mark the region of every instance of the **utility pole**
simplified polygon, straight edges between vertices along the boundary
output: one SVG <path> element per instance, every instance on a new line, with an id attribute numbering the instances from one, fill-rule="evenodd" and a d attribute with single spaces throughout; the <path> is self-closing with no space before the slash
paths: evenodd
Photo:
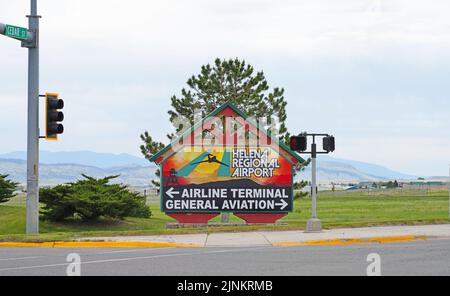
<path id="1" fill-rule="evenodd" d="M 39 170 L 39 17 L 37 11 L 37 0 L 31 0 L 31 14 L 27 16 L 29 19 L 29 31 L 35 34 L 34 47 L 28 47 L 29 52 L 28 59 L 28 111 L 27 142 L 27 191 L 26 214 L 26 234 L 39 234 Z"/>

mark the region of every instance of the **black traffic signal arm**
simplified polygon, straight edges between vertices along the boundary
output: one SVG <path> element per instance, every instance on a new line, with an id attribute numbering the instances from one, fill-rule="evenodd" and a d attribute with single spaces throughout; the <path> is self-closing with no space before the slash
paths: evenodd
<path id="1" fill-rule="evenodd" d="M 303 137 L 307 138 L 309 136 L 313 137 L 313 144 L 315 147 L 316 143 L 315 138 L 318 137 L 322 137 L 327 138 L 333 141 L 333 147 L 334 145 L 334 138 L 332 135 L 326 134 L 308 134 L 304 133 L 297 136 L 295 137 Z M 329 154 L 329 153 L 334 151 L 334 148 L 333 150 L 325 151 L 298 151 L 297 149 L 297 152 L 304 154 L 310 154 L 314 157 L 318 154 Z M 293 136 L 291 139 L 294 138 Z"/>

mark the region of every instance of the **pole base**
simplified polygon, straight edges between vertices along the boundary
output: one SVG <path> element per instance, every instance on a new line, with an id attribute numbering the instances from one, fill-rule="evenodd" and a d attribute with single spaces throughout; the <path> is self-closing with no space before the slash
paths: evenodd
<path id="1" fill-rule="evenodd" d="M 306 231 L 304 232 L 309 233 L 315 233 L 322 232 L 322 225 L 320 220 L 318 219 L 311 219 L 307 221 Z"/>

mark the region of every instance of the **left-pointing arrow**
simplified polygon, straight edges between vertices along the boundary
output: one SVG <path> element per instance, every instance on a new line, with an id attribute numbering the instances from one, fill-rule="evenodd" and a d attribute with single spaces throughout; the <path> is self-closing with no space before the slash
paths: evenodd
<path id="1" fill-rule="evenodd" d="M 174 197 L 174 195 L 177 195 L 181 192 L 175 191 L 173 190 L 175 190 L 172 186 L 166 193 L 169 197 L 173 199 Z"/>

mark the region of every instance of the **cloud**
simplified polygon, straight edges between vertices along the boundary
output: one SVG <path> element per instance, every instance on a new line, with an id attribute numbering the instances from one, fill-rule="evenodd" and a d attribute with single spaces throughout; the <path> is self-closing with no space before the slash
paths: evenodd
<path id="1" fill-rule="evenodd" d="M 41 28 L 41 91 L 59 91 L 66 101 L 66 133 L 58 143 L 41 143 L 45 150 L 74 150 L 83 149 L 139 154 L 139 133 L 148 128 L 161 141 L 170 130 L 167 113 L 172 95 L 177 94 L 191 75 L 198 72 L 201 65 L 212 61 L 217 57 L 240 57 L 264 71 L 271 85 L 285 87 L 289 108 L 289 126 L 294 131 L 319 131 L 334 132 L 339 137 L 337 155 L 367 161 L 367 155 L 377 155 L 374 160 L 411 173 L 446 174 L 446 167 L 438 164 L 450 158 L 442 147 L 442 137 L 450 138 L 449 103 L 450 87 L 447 80 L 450 67 L 450 21 L 448 14 L 450 3 L 446 1 L 392 0 L 388 1 L 362 0 L 273 1 L 241 0 L 146 1 L 142 0 L 112 1 L 85 0 L 69 1 L 40 0 Z M 1 142 L 0 151 L 25 150 L 26 104 L 26 51 L 16 42 L 3 37 L 0 41 L 0 107 L 0 135 L 11 140 Z M 24 15 L 28 13 L 28 1 L 14 1 L 0 0 L 0 21 L 20 25 L 27 24 Z M 419 156 L 431 146 L 437 148 L 430 159 Z M 408 158 L 396 153 L 409 145 Z M 386 146 L 371 145 L 379 141 Z M 414 163 L 405 161 L 416 156 Z"/>

